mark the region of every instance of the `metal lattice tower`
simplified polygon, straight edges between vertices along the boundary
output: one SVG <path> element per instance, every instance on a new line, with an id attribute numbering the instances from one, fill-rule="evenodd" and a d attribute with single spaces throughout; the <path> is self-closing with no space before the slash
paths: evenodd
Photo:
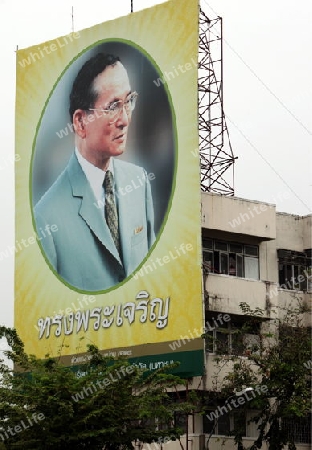
<path id="1" fill-rule="evenodd" d="M 225 115 L 223 109 L 223 87 L 222 80 L 223 76 L 222 61 L 222 18 L 220 17 L 210 20 L 202 10 L 200 10 L 199 21 L 199 58 L 198 81 L 198 103 L 199 125 L 199 146 L 201 170 L 201 189 L 206 192 L 212 192 L 230 196 L 234 196 L 234 162 L 236 158 L 234 157 L 225 120 Z"/>

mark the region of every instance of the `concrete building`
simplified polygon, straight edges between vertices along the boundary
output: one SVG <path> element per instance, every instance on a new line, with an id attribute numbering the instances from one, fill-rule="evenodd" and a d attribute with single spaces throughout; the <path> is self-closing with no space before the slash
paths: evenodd
<path id="1" fill-rule="evenodd" d="M 211 325 L 211 340 L 206 342 L 205 355 L 205 376 L 194 378 L 189 388 L 218 392 L 222 383 L 223 378 L 229 370 L 229 364 L 221 366 L 216 360 L 215 338 L 218 333 L 225 346 L 224 354 L 231 354 L 231 349 L 236 345 L 234 330 L 241 326 L 245 319 L 239 304 L 244 301 L 253 309 L 258 307 L 264 310 L 268 319 L 273 319 L 275 314 L 281 314 L 282 308 L 274 309 L 274 306 L 283 307 L 295 301 L 303 302 L 312 307 L 311 249 L 312 245 L 312 215 L 301 217 L 289 214 L 276 212 L 274 205 L 232 197 L 226 197 L 209 193 L 202 193 L 203 288 L 204 294 L 205 322 Z M 227 437 L 228 430 L 233 429 L 234 413 L 225 410 L 216 421 L 199 414 L 188 416 L 188 429 L 181 439 L 184 450 L 225 450 L 237 448 L 232 438 Z M 311 449 L 311 418 L 307 418 L 295 424 L 289 424 L 290 430 L 293 426 L 298 450 Z M 245 446 L 251 445 L 256 434 L 256 425 L 247 423 L 255 412 L 251 411 L 246 414 Z M 168 450 L 181 450 L 179 442 L 170 442 L 165 445 Z M 259 337 L 256 332 L 247 336 L 249 344 L 257 341 Z M 306 313 L 304 320 L 306 326 L 311 327 L 311 317 Z M 220 328 L 228 328 L 230 334 L 220 334 Z"/>

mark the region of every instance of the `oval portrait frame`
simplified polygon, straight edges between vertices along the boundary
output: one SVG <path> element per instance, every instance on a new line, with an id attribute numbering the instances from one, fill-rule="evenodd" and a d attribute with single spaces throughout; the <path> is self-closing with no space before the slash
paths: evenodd
<path id="1" fill-rule="evenodd" d="M 46 254 L 40 241 L 39 245 L 41 252 L 48 266 L 60 282 L 76 292 L 94 294 L 102 294 L 115 290 L 129 281 L 143 266 L 159 242 L 168 219 L 176 186 L 176 176 L 178 164 L 178 146 L 176 117 L 170 92 L 159 67 L 150 54 L 140 46 L 129 40 L 113 38 L 98 41 L 87 47 L 73 58 L 65 68 L 55 82 L 45 103 L 37 125 L 32 147 L 29 181 L 30 205 L 34 230 L 38 231 L 33 208 L 64 169 L 74 148 L 74 136 L 68 116 L 66 120 L 68 99 L 71 85 L 80 67 L 93 55 L 102 51 L 118 55 L 118 50 L 123 54 L 120 58 L 127 70 L 133 90 L 139 91 L 139 101 L 130 127 L 126 151 L 121 159 L 144 167 L 148 175 L 154 175 L 150 178 L 155 214 L 155 228 L 156 240 L 140 263 L 133 272 L 120 282 L 103 290 L 90 290 L 82 289 L 69 283 L 54 269 Z"/>

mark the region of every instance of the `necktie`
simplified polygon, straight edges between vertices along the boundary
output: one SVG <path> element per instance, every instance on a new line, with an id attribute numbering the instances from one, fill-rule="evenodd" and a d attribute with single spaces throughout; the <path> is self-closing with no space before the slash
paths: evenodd
<path id="1" fill-rule="evenodd" d="M 113 185 L 114 184 L 113 180 L 113 176 L 111 172 L 107 169 L 105 176 L 104 183 L 103 183 L 105 191 L 105 216 L 106 222 L 110 231 L 114 242 L 119 254 L 120 254 L 120 245 L 119 234 L 118 219 L 117 210 L 115 202 L 114 192 Z"/>

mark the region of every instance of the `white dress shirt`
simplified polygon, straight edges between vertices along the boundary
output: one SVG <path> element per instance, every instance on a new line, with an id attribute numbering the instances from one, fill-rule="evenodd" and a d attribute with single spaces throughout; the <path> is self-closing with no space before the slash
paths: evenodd
<path id="1" fill-rule="evenodd" d="M 96 201 L 95 205 L 100 211 L 104 219 L 105 194 L 103 186 L 103 182 L 105 178 L 106 171 L 104 171 L 95 166 L 85 159 L 80 153 L 76 147 L 75 149 L 75 153 L 77 157 L 79 163 L 82 169 L 85 174 L 87 179 L 94 194 Z M 107 170 L 110 170 L 113 175 L 114 175 L 112 160 L 110 159 L 109 165 Z"/>

